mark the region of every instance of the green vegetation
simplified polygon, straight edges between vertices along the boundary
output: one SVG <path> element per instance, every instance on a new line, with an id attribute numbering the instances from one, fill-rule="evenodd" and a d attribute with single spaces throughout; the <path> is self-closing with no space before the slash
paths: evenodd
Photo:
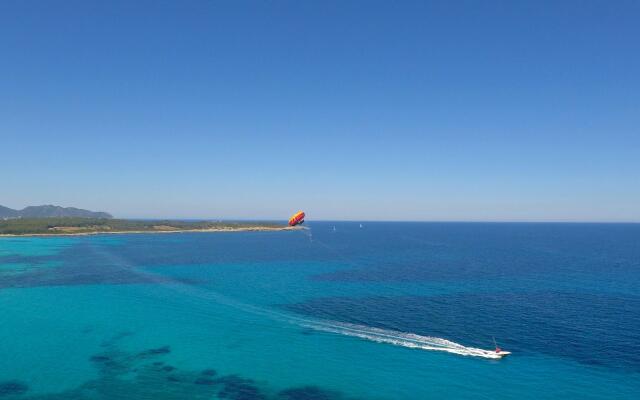
<path id="1" fill-rule="evenodd" d="M 66 218 L 24 218 L 0 220 L 0 234 L 20 235 L 41 234 L 77 234 L 119 232 L 158 232 L 212 230 L 247 230 L 276 229 L 285 228 L 284 224 L 269 222 L 228 222 L 196 221 L 154 220 L 133 220 L 98 218 L 82 218 L 68 217 Z"/>

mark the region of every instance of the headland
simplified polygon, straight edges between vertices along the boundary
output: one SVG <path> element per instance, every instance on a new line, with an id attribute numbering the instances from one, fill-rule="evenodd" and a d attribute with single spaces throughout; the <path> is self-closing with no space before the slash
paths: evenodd
<path id="1" fill-rule="evenodd" d="M 208 221 L 204 220 L 198 221 L 170 220 L 140 220 L 97 218 L 17 218 L 15 219 L 0 220 L 0 237 L 37 236 L 72 236 L 106 234 L 164 233 L 209 232 L 277 231 L 303 229 L 300 227 L 291 227 L 282 223 L 272 222 L 257 222 Z"/>

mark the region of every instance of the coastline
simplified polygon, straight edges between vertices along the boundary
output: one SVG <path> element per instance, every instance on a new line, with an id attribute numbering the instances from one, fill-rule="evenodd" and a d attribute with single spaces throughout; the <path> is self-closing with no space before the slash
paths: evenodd
<path id="1" fill-rule="evenodd" d="M 156 230 L 125 230 L 115 231 L 107 230 L 103 231 L 81 232 L 42 233 L 10 234 L 0 234 L 0 238 L 7 237 L 15 238 L 18 237 L 48 237 L 71 236 L 85 236 L 107 234 L 146 234 L 144 233 L 157 234 L 186 233 L 194 232 L 199 233 L 224 232 L 238 232 L 261 231 L 286 231 L 307 229 L 306 227 L 298 226 L 269 227 L 261 226 L 249 226 L 245 227 L 231 227 L 217 228 L 195 229 Z"/>

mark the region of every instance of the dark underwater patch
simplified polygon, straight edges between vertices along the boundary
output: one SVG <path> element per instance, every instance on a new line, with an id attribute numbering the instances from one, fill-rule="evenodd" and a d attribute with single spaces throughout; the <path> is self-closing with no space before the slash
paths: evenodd
<path id="1" fill-rule="evenodd" d="M 341 398 L 338 392 L 324 390 L 315 386 L 302 386 L 304 387 L 293 388 L 284 390 L 279 393 L 279 397 L 284 400 L 336 400 Z"/>
<path id="2" fill-rule="evenodd" d="M 114 285 L 127 284 L 157 283 L 165 278 L 153 278 L 140 274 L 132 269 L 122 267 L 114 264 L 98 266 L 90 265 L 65 265 L 56 267 L 36 269 L 17 274 L 7 275 L 0 276 L 0 288 L 40 287 L 41 286 L 70 286 L 81 285 L 110 284 Z"/>
<path id="3" fill-rule="evenodd" d="M 160 355 L 167 354 L 171 352 L 171 350 L 170 346 L 166 345 L 161 347 L 157 348 L 148 349 L 137 354 L 138 357 L 143 358 L 155 356 Z"/>
<path id="4" fill-rule="evenodd" d="M 258 259 L 265 262 L 294 258 L 303 261 L 309 254 L 307 248 L 301 248 L 294 252 L 288 247 L 282 246 L 282 238 L 278 235 L 270 235 L 263 232 L 238 235 L 217 234 L 213 235 L 184 233 L 179 236 L 150 234 L 130 235 L 124 236 L 124 244 L 117 245 L 100 243 L 95 237 L 77 237 L 74 244 L 63 248 L 55 254 L 31 256 L 12 254 L 0 256 L 0 264 L 24 264 L 37 266 L 53 263 L 58 264 L 51 268 L 37 268 L 13 274 L 0 274 L 0 288 L 38 287 L 43 286 L 153 284 L 178 281 L 188 283 L 199 283 L 192 280 L 151 275 L 137 272 L 145 268 L 161 265 L 190 265 L 252 262 Z M 301 243 L 307 243 L 300 237 Z M 257 243 L 261 245 L 251 246 Z"/>
<path id="5" fill-rule="evenodd" d="M 28 385 L 20 381 L 14 380 L 0 382 L 0 397 L 9 396 L 21 395 L 27 392 L 29 389 Z"/>
<path id="6" fill-rule="evenodd" d="M 341 297 L 318 298 L 283 307 L 291 311 L 320 318 L 445 338 L 469 346 L 488 348 L 492 346 L 492 335 L 497 338 L 502 347 L 516 353 L 543 353 L 558 357 L 565 357 L 586 364 L 640 371 L 640 296 L 580 293 L 540 292 L 455 294 L 434 296 L 372 297 L 359 298 Z"/>
<path id="7" fill-rule="evenodd" d="M 262 394 L 252 379 L 243 378 L 236 375 L 229 375 L 216 379 L 216 383 L 220 383 L 224 386 L 218 393 L 218 397 L 225 399 L 238 400 L 258 400 L 267 399 L 266 395 Z"/>
<path id="8" fill-rule="evenodd" d="M 94 355 L 89 358 L 92 363 L 97 367 L 102 374 L 115 374 L 124 373 L 129 370 L 128 364 L 128 360 L 123 356 L 116 352 L 114 352 L 109 355 L 102 353 Z"/>
<path id="9" fill-rule="evenodd" d="M 94 355 L 90 357 L 90 361 L 94 362 L 103 363 L 111 361 L 111 359 L 109 356 L 98 354 L 100 355 Z"/>
<path id="10" fill-rule="evenodd" d="M 0 264 L 22 264 L 41 265 L 51 260 L 53 256 L 29 256 L 12 254 L 8 255 L 0 256 Z"/>
<path id="11" fill-rule="evenodd" d="M 194 382 L 195 384 L 200 385 L 213 385 L 217 382 L 213 380 L 214 379 L 203 377 L 198 377 Z"/>
<path id="12" fill-rule="evenodd" d="M 169 278 L 158 276 L 153 276 L 138 272 L 135 265 L 118 256 L 117 252 L 118 246 L 110 246 L 107 250 L 98 243 L 91 243 L 89 238 L 75 245 L 70 246 L 55 254 L 42 256 L 28 256 L 12 255 L 0 257 L 0 263 L 19 263 L 38 266 L 53 263 L 57 264 L 52 267 L 28 269 L 21 273 L 0 274 L 0 288 L 12 287 L 67 286 L 105 284 L 117 285 L 126 284 L 161 283 Z"/>
<path id="13" fill-rule="evenodd" d="M 67 391 L 31 396 L 27 396 L 28 386 L 20 381 L 8 381 L 0 383 L 0 397 L 14 398 L 19 395 L 22 400 L 87 400 L 120 398 L 124 399 L 201 400 L 221 399 L 240 400 L 329 400 L 343 399 L 339 393 L 324 390 L 314 386 L 308 386 L 288 389 L 278 392 L 266 386 L 262 389 L 254 380 L 237 375 L 229 375 L 219 376 L 215 370 L 210 368 L 202 370 L 186 370 L 167 365 L 161 361 L 148 362 L 146 356 L 161 357 L 168 354 L 169 345 L 135 352 L 125 352 L 120 349 L 117 341 L 110 340 L 110 344 L 100 353 L 90 357 L 93 366 L 98 369 L 98 377 Z"/>

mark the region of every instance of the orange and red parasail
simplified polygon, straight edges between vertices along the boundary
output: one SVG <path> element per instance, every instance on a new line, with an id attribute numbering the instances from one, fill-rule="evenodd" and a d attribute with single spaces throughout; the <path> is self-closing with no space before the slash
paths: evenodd
<path id="1" fill-rule="evenodd" d="M 303 211 L 299 211 L 293 215 L 289 220 L 288 222 L 289 226 L 295 226 L 304 222 L 305 214 Z"/>

